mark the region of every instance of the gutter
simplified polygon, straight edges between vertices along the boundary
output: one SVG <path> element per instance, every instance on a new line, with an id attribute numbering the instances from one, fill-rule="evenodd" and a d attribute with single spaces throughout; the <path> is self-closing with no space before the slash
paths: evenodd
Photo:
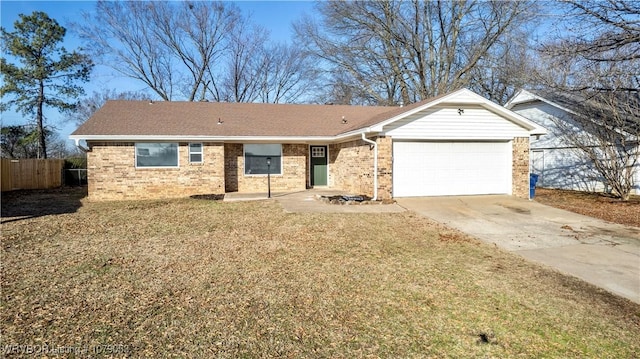
<path id="1" fill-rule="evenodd" d="M 183 135 L 70 135 L 69 139 L 77 141 L 82 140 L 105 141 L 177 141 L 238 143 L 250 142 L 263 143 L 271 143 L 275 142 L 286 143 L 310 143 L 315 142 L 319 143 L 334 142 L 352 138 L 357 138 L 363 129 L 360 129 L 337 135 L 321 136 L 205 136 Z"/>
<path id="2" fill-rule="evenodd" d="M 363 141 L 373 146 L 374 152 L 374 187 L 373 196 L 372 200 L 375 201 L 377 200 L 378 192 L 378 150 L 377 143 L 374 141 L 370 140 L 365 137 L 364 131 L 361 135 Z"/>

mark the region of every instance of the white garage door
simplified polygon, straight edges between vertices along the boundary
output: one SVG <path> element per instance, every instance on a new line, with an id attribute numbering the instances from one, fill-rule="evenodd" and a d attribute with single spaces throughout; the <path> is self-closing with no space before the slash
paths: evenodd
<path id="1" fill-rule="evenodd" d="M 430 196 L 488 194 L 511 194 L 511 142 L 407 142 L 393 141 L 393 197 Z"/>

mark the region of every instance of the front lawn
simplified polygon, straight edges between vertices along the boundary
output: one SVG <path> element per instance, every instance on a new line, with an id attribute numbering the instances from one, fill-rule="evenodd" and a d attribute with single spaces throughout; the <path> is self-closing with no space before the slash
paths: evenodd
<path id="1" fill-rule="evenodd" d="M 411 213 L 391 214 L 286 214 L 276 202 L 224 202 L 190 199 L 185 200 L 90 203 L 83 199 L 78 207 L 13 221 L 4 216 L 2 227 L 2 295 L 0 303 L 3 350 L 18 345 L 85 348 L 102 356 L 109 349 L 115 357 L 311 357 L 353 358 L 366 357 L 561 357 L 628 358 L 640 356 L 640 306 L 574 279 L 527 262 L 518 257 L 464 236 Z M 10 197 L 3 209 L 33 200 L 27 195 Z M 39 201 L 43 209 L 61 201 Z"/>

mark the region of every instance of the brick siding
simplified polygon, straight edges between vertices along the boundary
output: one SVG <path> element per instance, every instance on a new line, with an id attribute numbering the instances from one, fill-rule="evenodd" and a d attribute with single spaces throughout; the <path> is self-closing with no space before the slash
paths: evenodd
<path id="1" fill-rule="evenodd" d="M 329 161 L 330 165 L 330 186 L 353 194 L 373 196 L 373 185 L 374 151 L 369 144 L 361 140 L 351 141 L 330 145 L 329 153 L 330 157 Z M 378 199 L 386 199 L 391 198 L 392 192 L 392 143 L 391 138 L 385 137 L 379 137 L 374 139 L 378 147 Z"/>
<path id="2" fill-rule="evenodd" d="M 392 152 L 393 146 L 391 137 L 378 137 L 376 141 L 378 148 L 378 199 L 391 199 L 393 191 L 393 157 Z"/>
<path id="3" fill-rule="evenodd" d="M 150 199 L 184 197 L 196 194 L 202 194 L 223 193 L 225 187 L 224 180 L 224 154 L 223 145 L 218 143 L 203 143 L 203 163 L 189 163 L 189 152 L 188 143 L 179 142 L 179 168 L 135 168 L 135 145 L 131 142 L 88 142 L 91 151 L 87 153 L 88 177 L 88 195 L 90 200 Z"/>
<path id="4" fill-rule="evenodd" d="M 512 195 L 516 197 L 528 199 L 529 195 L 529 137 L 518 137 L 513 139 L 512 146 Z"/>
<path id="5" fill-rule="evenodd" d="M 282 168 L 282 174 L 278 175 L 271 175 L 271 192 L 277 192 L 303 190 L 307 188 L 308 178 L 308 153 L 309 147 L 305 144 L 282 144 L 283 159 Z M 268 188 L 268 180 L 266 175 L 244 175 L 244 163 L 243 144 L 224 144 L 225 166 L 225 192 L 256 193 L 267 192 Z"/>
<path id="6" fill-rule="evenodd" d="M 244 175 L 243 144 L 203 143 L 203 164 L 189 163 L 188 143 L 179 142 L 179 168 L 135 168 L 135 147 L 133 142 L 88 142 L 91 150 L 87 155 L 89 199 L 94 200 L 145 199 L 181 197 L 198 194 L 233 192 L 258 193 L 267 191 L 267 175 Z M 374 151 L 362 139 L 329 145 L 329 187 L 355 194 L 373 195 L 373 161 Z M 303 190 L 309 186 L 309 144 L 283 144 L 283 175 L 271 175 L 271 191 L 276 192 Z M 513 139 L 512 147 L 513 155 L 512 191 L 514 196 L 529 199 L 529 138 L 522 137 Z M 392 197 L 392 139 L 388 137 L 377 137 L 378 155 L 378 199 L 388 199 Z"/>

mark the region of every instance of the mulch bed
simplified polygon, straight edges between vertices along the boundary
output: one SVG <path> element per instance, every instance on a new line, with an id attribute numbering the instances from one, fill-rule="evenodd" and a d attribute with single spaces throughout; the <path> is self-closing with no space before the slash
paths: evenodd
<path id="1" fill-rule="evenodd" d="M 392 200 L 383 200 L 373 201 L 371 197 L 364 195 L 336 195 L 334 196 L 319 196 L 318 199 L 326 203 L 332 204 L 343 205 L 358 205 L 381 204 L 392 204 L 396 202 Z"/>
<path id="2" fill-rule="evenodd" d="M 193 199 L 208 200 L 221 201 L 223 200 L 225 195 L 223 194 L 203 194 L 199 195 L 193 195 L 189 197 Z"/>
<path id="3" fill-rule="evenodd" d="M 640 196 L 633 196 L 627 201 L 622 201 L 607 194 L 601 193 L 592 193 L 576 191 L 562 190 L 541 188 L 537 188 L 534 200 L 540 203 L 567 210 L 577 213 L 619 224 L 640 227 Z"/>

